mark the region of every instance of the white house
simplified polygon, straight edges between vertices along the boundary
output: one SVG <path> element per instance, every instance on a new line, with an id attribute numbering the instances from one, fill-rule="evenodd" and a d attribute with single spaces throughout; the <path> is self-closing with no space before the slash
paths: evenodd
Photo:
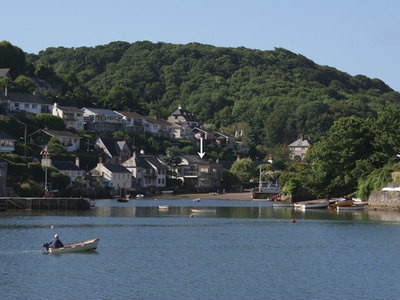
<path id="1" fill-rule="evenodd" d="M 132 134 L 144 134 L 145 119 L 146 118 L 135 112 L 118 111 L 114 111 L 118 114 L 122 116 L 123 121 L 124 131 L 125 132 Z"/>
<path id="2" fill-rule="evenodd" d="M 119 191 L 120 189 L 124 189 L 128 190 L 132 188 L 132 173 L 125 167 L 119 164 L 115 164 L 103 163 L 101 158 L 96 167 L 91 170 L 92 175 L 100 178 L 105 188 L 114 191 Z"/>
<path id="3" fill-rule="evenodd" d="M 72 127 L 78 130 L 83 129 L 84 121 L 83 111 L 80 109 L 76 107 L 60 106 L 56 103 L 54 103 L 52 111 L 52 114 L 59 117 L 63 119 L 65 124 L 68 129 L 68 127 Z"/>
<path id="4" fill-rule="evenodd" d="M 114 111 L 109 109 L 91 108 L 84 107 L 82 109 L 84 117 L 84 130 L 91 132 L 102 132 L 111 133 L 116 131 L 123 130 L 123 120 L 122 116 Z"/>
<path id="5" fill-rule="evenodd" d="M 15 150 L 14 145 L 16 141 L 15 139 L 14 139 L 4 132 L 0 132 L 0 153 L 11 153 Z"/>
<path id="6" fill-rule="evenodd" d="M 79 178 L 84 178 L 85 174 L 85 171 L 80 168 L 79 165 L 79 159 L 77 156 L 75 163 L 74 163 L 70 161 L 53 161 L 51 162 L 51 166 L 57 169 L 61 173 L 66 175 L 70 177 L 71 181 L 71 183 Z"/>
<path id="7" fill-rule="evenodd" d="M 124 166 L 132 173 L 135 182 L 135 186 L 137 189 L 154 188 L 166 188 L 167 169 L 166 167 L 157 156 L 151 155 L 146 155 L 142 152 L 139 156 L 134 152 L 133 156 L 122 164 Z"/>
<path id="8" fill-rule="evenodd" d="M 168 118 L 168 122 L 173 123 L 180 124 L 184 125 L 184 124 L 188 125 L 193 128 L 199 125 L 198 121 L 194 114 L 187 110 L 188 109 L 183 109 L 180 105 L 178 109 L 173 112 Z"/>
<path id="9" fill-rule="evenodd" d="M 41 132 L 50 136 L 53 137 L 57 138 L 60 142 L 60 143 L 64 148 L 67 152 L 72 152 L 80 149 L 80 143 L 81 137 L 78 135 L 69 131 L 61 131 L 55 130 L 41 129 Z"/>
<path id="10" fill-rule="evenodd" d="M 38 94 L 17 93 L 11 92 L 7 92 L 5 96 L 5 100 L 7 103 L 7 107 L 8 111 L 12 112 L 17 111 L 24 111 L 28 113 L 38 114 L 45 113 L 51 113 L 52 107 L 52 103 L 49 99 L 42 95 Z"/>
<path id="11" fill-rule="evenodd" d="M 170 123 L 159 119 L 157 119 L 146 117 L 145 122 L 145 132 L 157 137 L 162 137 L 169 138 L 170 136 Z"/>
<path id="12" fill-rule="evenodd" d="M 296 157 L 296 156 L 301 158 L 303 160 L 309 147 L 311 146 L 311 142 L 307 139 L 303 138 L 303 136 L 302 136 L 294 142 L 292 143 L 288 146 L 291 152 L 290 156 L 292 160 L 293 159 Z"/>

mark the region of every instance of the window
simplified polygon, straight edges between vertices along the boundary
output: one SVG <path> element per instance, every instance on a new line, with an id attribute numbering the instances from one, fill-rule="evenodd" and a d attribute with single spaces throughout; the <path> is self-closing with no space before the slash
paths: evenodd
<path id="1" fill-rule="evenodd" d="M 25 103 L 24 106 L 25 109 L 29 109 L 29 104 Z"/>

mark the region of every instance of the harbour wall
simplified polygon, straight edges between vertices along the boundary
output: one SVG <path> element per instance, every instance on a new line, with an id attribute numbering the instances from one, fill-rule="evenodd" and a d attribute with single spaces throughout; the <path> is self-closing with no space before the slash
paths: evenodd
<path id="1" fill-rule="evenodd" d="M 373 192 L 370 196 L 368 200 L 368 202 L 369 206 L 378 207 L 396 208 L 400 208 L 400 192 L 396 191 L 381 191 L 379 192 Z"/>
<path id="2" fill-rule="evenodd" d="M 90 198 L 81 198 L 45 197 L 0 197 L 0 208 L 5 209 L 14 209 L 31 210 L 40 209 L 57 210 L 61 209 L 74 210 L 90 210 Z"/>

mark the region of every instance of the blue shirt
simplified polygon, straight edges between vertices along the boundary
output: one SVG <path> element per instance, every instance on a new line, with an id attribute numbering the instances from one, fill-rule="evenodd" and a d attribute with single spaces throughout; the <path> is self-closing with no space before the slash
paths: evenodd
<path id="1" fill-rule="evenodd" d="M 52 248 L 59 248 L 64 246 L 62 242 L 57 238 L 53 238 L 49 244 L 49 247 Z"/>

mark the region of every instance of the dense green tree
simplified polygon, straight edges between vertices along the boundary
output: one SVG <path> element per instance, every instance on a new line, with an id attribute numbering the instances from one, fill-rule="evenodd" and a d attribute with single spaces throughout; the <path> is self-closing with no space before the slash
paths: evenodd
<path id="1" fill-rule="evenodd" d="M 35 116 L 34 118 L 39 128 L 45 128 L 53 130 L 66 130 L 66 127 L 64 122 L 60 117 L 52 115 L 53 114 L 47 113 L 43 113 Z"/>
<path id="2" fill-rule="evenodd" d="M 171 147 L 166 149 L 165 154 L 162 159 L 163 163 L 171 170 L 169 171 L 174 171 L 179 164 L 181 163 L 182 159 L 182 152 L 179 148 L 175 147 Z"/>
<path id="3" fill-rule="evenodd" d="M 373 121 L 369 119 L 365 120 L 354 116 L 352 117 L 342 118 L 335 122 L 329 131 L 327 136 L 323 138 L 312 147 L 309 156 L 311 162 L 311 166 L 305 185 L 318 196 L 325 196 L 329 194 L 333 196 L 342 196 L 353 192 L 356 188 L 359 179 L 366 175 L 357 171 L 357 162 L 368 160 L 374 151 L 372 143 L 373 139 Z M 336 195 L 339 193 L 343 195 Z"/>
<path id="4" fill-rule="evenodd" d="M 13 79 L 17 78 L 18 76 L 23 74 L 26 69 L 26 65 L 25 54 L 19 47 L 13 46 L 10 42 L 6 41 L 2 41 L 0 44 L 0 68 L 10 68 L 10 73 Z"/>
<path id="5" fill-rule="evenodd" d="M 253 165 L 253 161 L 249 158 L 243 158 L 234 162 L 230 170 L 230 172 L 236 176 L 237 176 L 241 183 L 242 182 L 248 182 L 255 177 L 256 173 Z"/>

